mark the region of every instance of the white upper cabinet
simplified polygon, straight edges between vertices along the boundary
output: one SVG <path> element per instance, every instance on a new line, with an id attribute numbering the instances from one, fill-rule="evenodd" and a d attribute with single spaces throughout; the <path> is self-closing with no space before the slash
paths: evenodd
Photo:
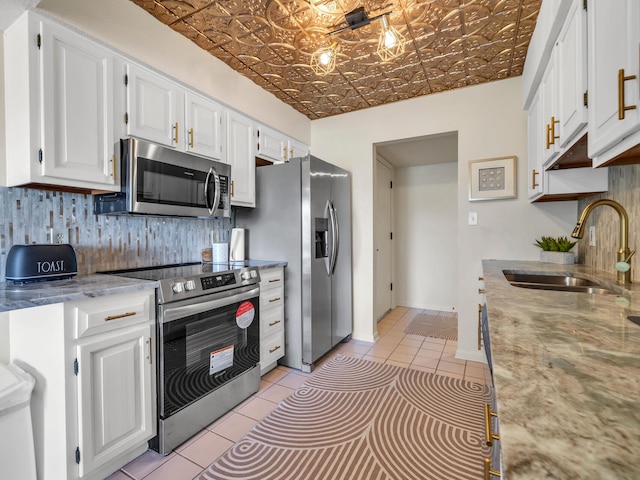
<path id="1" fill-rule="evenodd" d="M 204 97 L 186 91 L 185 96 L 185 113 L 186 147 L 187 151 L 215 159 L 221 161 L 226 161 L 225 156 L 224 147 L 225 143 L 224 136 L 226 125 L 226 112 L 224 107 Z"/>
<path id="2" fill-rule="evenodd" d="M 557 104 L 559 135 L 559 148 L 567 148 L 585 132 L 588 120 L 588 112 L 586 99 L 587 89 L 587 13 L 580 1 L 574 1 L 572 5 L 563 29 L 558 37 L 556 61 L 558 65 L 557 72 Z"/>
<path id="3" fill-rule="evenodd" d="M 640 142 L 640 135 L 635 135 L 632 141 L 620 143 L 622 140 L 640 129 L 640 81 L 639 77 L 640 3 L 636 0 L 612 0 L 607 2 L 590 0 L 588 6 L 589 29 L 588 34 L 589 66 L 589 136 L 588 143 L 589 153 L 596 165 L 601 165 Z"/>
<path id="4" fill-rule="evenodd" d="M 309 147 L 303 143 L 293 139 L 288 139 L 288 158 L 290 159 L 300 157 L 306 157 L 309 153 Z"/>
<path id="5" fill-rule="evenodd" d="M 263 125 L 257 125 L 257 147 L 256 156 L 273 161 L 275 163 L 282 163 L 288 160 L 288 139 L 284 134 Z"/>
<path id="6" fill-rule="evenodd" d="M 557 51 L 554 49 L 548 63 L 540 85 L 541 101 L 541 113 L 544 126 L 543 133 L 544 139 L 541 138 L 543 144 L 542 153 L 543 165 L 547 165 L 560 154 L 558 102 L 558 89 L 556 61 L 557 55 Z"/>
<path id="7" fill-rule="evenodd" d="M 255 126 L 253 120 L 234 111 L 229 111 L 227 118 L 227 161 L 231 166 L 231 206 L 240 206 L 255 207 Z"/>
<path id="8" fill-rule="evenodd" d="M 543 122 L 541 118 L 541 110 L 540 95 L 538 92 L 532 101 L 527 112 L 528 152 L 528 196 L 529 200 L 534 200 L 543 194 L 542 156 L 542 151 L 543 145 L 542 140 Z"/>
<path id="9" fill-rule="evenodd" d="M 7 184 L 11 186 L 31 184 L 44 184 L 85 189 L 115 191 L 121 187 L 116 180 L 115 157 L 113 72 L 114 56 L 109 50 L 83 36 L 42 18 L 28 11 L 5 32 L 5 65 L 12 65 L 5 73 L 6 102 Z"/>
<path id="10" fill-rule="evenodd" d="M 127 105 L 127 114 L 125 119 L 127 126 L 127 134 L 181 150 L 185 150 L 184 125 L 183 93 L 178 85 L 168 79 L 148 70 L 128 62 L 125 66 L 126 71 Z"/>

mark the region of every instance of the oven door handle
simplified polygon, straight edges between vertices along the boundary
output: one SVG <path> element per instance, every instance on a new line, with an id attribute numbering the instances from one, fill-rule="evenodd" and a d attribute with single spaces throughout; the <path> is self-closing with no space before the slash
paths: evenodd
<path id="1" fill-rule="evenodd" d="M 162 323 L 165 323 L 223 307 L 239 302 L 251 299 L 259 296 L 259 285 L 250 290 L 242 293 L 232 292 L 228 292 L 223 298 L 216 298 L 209 300 L 195 299 L 194 302 L 187 305 L 173 306 L 164 306 L 162 318 Z"/>

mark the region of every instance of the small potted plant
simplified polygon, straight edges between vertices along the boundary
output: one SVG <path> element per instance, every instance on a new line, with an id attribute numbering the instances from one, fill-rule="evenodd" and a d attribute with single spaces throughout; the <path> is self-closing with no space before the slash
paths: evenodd
<path id="1" fill-rule="evenodd" d="M 569 251 L 575 246 L 576 242 L 571 241 L 566 237 L 561 237 L 555 238 L 553 237 L 543 236 L 534 244 L 543 250 L 540 253 L 540 258 L 541 262 L 562 264 L 573 264 L 575 261 L 575 257 L 574 253 Z"/>

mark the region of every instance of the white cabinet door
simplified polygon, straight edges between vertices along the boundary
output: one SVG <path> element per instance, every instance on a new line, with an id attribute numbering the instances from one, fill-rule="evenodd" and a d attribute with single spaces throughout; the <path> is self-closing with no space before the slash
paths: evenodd
<path id="1" fill-rule="evenodd" d="M 154 425 L 152 399 L 151 332 L 151 325 L 147 323 L 133 327 L 116 330 L 106 334 L 91 336 L 77 343 L 78 372 L 79 471 L 79 475 L 83 476 L 145 441 L 152 436 Z"/>
<path id="2" fill-rule="evenodd" d="M 542 145 L 542 161 L 543 165 L 548 165 L 552 160 L 558 156 L 560 152 L 559 143 L 559 119 L 557 104 L 558 106 L 557 57 L 557 51 L 555 48 L 552 53 L 541 81 L 540 89 L 541 93 L 541 112 L 543 127 L 542 132 L 544 136 L 539 138 Z"/>
<path id="3" fill-rule="evenodd" d="M 288 159 L 307 156 L 309 153 L 309 147 L 305 144 L 294 139 L 288 139 Z"/>
<path id="4" fill-rule="evenodd" d="M 231 166 L 231 206 L 242 206 L 255 207 L 255 146 L 254 121 L 234 111 L 229 111 L 227 118 L 227 161 Z"/>
<path id="5" fill-rule="evenodd" d="M 224 152 L 223 148 L 225 111 L 224 107 L 210 100 L 189 92 L 185 92 L 185 123 L 186 147 L 187 151 L 218 160 L 224 161 Z"/>
<path id="6" fill-rule="evenodd" d="M 588 31 L 589 121 L 588 153 L 590 157 L 594 158 L 626 136 L 640 129 L 640 90 L 638 49 L 640 40 L 640 2 L 636 0 L 612 0 L 607 2 L 592 0 L 588 4 Z M 635 109 L 624 109 L 635 106 Z"/>
<path id="7" fill-rule="evenodd" d="M 43 22 L 42 31 L 42 59 L 43 117 L 44 133 L 42 171 L 42 176 L 80 180 L 114 186 L 114 155 L 113 114 L 113 55 L 106 49 L 73 32 L 54 24 Z"/>
<path id="8" fill-rule="evenodd" d="M 274 161 L 276 163 L 280 163 L 285 162 L 288 158 L 288 139 L 283 134 L 263 125 L 259 125 L 257 128 L 257 150 L 256 154 L 260 157 Z"/>
<path id="9" fill-rule="evenodd" d="M 542 194 L 543 190 L 542 158 L 543 138 L 543 122 L 541 118 L 541 112 L 540 91 L 537 92 L 531 103 L 527 115 L 528 122 L 527 126 L 528 130 L 528 198 L 532 200 L 538 197 Z"/>
<path id="10" fill-rule="evenodd" d="M 126 64 L 127 82 L 127 110 L 128 114 L 127 133 L 132 136 L 144 139 L 170 147 L 184 150 L 185 144 L 182 121 L 184 117 L 183 102 L 183 92 L 176 84 L 167 79 L 134 64 Z"/>
<path id="11" fill-rule="evenodd" d="M 558 76 L 558 87 L 559 140 L 561 148 L 569 147 L 577 137 L 578 133 L 587 126 L 588 112 L 585 97 L 587 90 L 587 32 L 586 28 L 587 14 L 583 6 L 583 2 L 574 0 L 557 44 Z"/>

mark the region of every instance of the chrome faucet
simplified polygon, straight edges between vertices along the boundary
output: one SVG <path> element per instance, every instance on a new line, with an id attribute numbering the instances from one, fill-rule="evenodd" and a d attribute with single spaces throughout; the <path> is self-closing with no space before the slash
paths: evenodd
<path id="1" fill-rule="evenodd" d="M 582 212 L 578 221 L 570 237 L 579 239 L 583 238 L 585 229 L 586 222 L 591 212 L 597 207 L 601 205 L 608 205 L 615 209 L 618 214 L 620 222 L 619 240 L 620 246 L 617 255 L 617 261 L 616 265 L 617 275 L 617 283 L 622 284 L 631 283 L 631 276 L 630 259 L 633 254 L 628 247 L 628 217 L 627 213 L 622 205 L 615 201 L 607 199 L 600 199 L 592 202 L 587 205 Z M 618 268 L 621 264 L 626 264 L 622 268 Z"/>

